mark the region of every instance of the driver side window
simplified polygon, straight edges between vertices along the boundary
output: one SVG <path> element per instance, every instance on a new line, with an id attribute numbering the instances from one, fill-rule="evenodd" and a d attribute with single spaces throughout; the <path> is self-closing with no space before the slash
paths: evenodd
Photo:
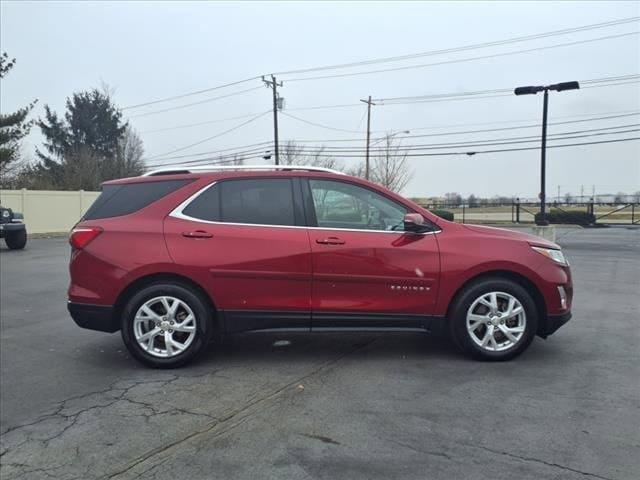
<path id="1" fill-rule="evenodd" d="M 403 220 L 407 209 L 401 205 L 368 189 L 347 183 L 327 180 L 309 180 L 318 227 L 369 230 L 403 230 Z"/>

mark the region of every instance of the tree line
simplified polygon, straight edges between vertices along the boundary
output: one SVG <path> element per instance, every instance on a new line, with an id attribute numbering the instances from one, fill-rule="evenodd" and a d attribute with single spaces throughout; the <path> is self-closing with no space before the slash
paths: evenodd
<path id="1" fill-rule="evenodd" d="M 66 100 L 65 113 L 59 114 L 45 104 L 43 118 L 27 119 L 37 100 L 13 113 L 0 114 L 0 185 L 6 188 L 20 188 L 66 190 L 98 190 L 102 182 L 116 178 L 140 175 L 144 170 L 143 156 L 144 148 L 141 138 L 128 122 L 123 121 L 121 112 L 114 103 L 107 87 L 74 93 Z M 39 128 L 44 138 L 43 147 L 35 149 L 35 159 L 30 161 L 22 156 L 21 141 L 35 125 Z M 4 52 L 0 56 L 0 79 L 4 78 L 17 63 Z"/>

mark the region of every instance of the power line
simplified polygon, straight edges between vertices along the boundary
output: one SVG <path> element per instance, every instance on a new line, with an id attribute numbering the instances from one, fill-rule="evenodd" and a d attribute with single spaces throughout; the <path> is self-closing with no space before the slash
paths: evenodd
<path id="1" fill-rule="evenodd" d="M 445 99 L 459 97 L 465 97 L 477 95 L 483 95 L 503 93 L 508 93 L 511 97 L 513 94 L 513 88 L 503 88 L 499 89 L 495 89 L 475 91 L 465 92 L 458 92 L 434 94 L 430 94 L 411 96 L 398 97 L 380 98 L 372 99 L 376 102 L 388 102 L 414 100 Z M 631 74 L 627 75 L 614 77 L 607 77 L 583 80 L 579 81 L 581 88 L 585 84 L 588 86 L 595 86 L 595 84 L 634 80 L 636 81 L 640 80 L 640 74 Z"/>
<path id="2" fill-rule="evenodd" d="M 513 130 L 529 128 L 540 128 L 540 123 L 526 125 L 494 128 L 488 129 L 464 130 L 445 132 L 424 134 L 400 136 L 396 137 L 399 139 L 432 137 L 456 135 L 466 135 L 470 134 Z M 640 114 L 640 112 L 626 114 L 606 116 L 601 117 L 577 120 L 573 120 L 558 122 L 549 122 L 548 125 L 562 125 L 612 119 L 621 118 Z M 358 138 L 354 139 L 314 140 L 313 142 L 331 141 L 340 142 L 345 142 L 362 141 L 362 138 Z"/>
<path id="3" fill-rule="evenodd" d="M 496 153 L 513 152 L 537 150 L 541 148 L 539 147 L 523 147 L 504 149 L 481 150 L 475 151 L 441 152 L 417 153 L 410 153 L 405 156 L 409 157 L 426 157 L 449 156 L 473 156 L 483 154 Z M 547 148 L 559 148 L 603 144 L 619 143 L 640 140 L 640 137 L 629 137 L 629 138 L 606 140 L 587 142 L 580 142 L 568 144 L 554 145 L 547 146 Z M 363 158 L 363 155 L 350 155 L 349 158 Z M 319 157 L 334 157 L 331 155 L 315 154 Z M 208 163 L 200 163 L 197 165 L 205 165 Z M 171 165 L 163 165 L 167 167 Z"/>
<path id="4" fill-rule="evenodd" d="M 430 150 L 443 150 L 464 148 L 509 145 L 538 142 L 540 136 L 531 136 L 529 137 L 508 137 L 500 139 L 490 139 L 465 142 L 424 144 L 420 145 L 405 145 L 394 147 L 394 152 L 398 152 L 404 155 L 410 152 Z M 295 150 L 295 154 L 340 158 L 363 157 L 364 148 L 348 148 L 336 151 L 327 146 L 317 149 L 299 148 Z M 558 138 L 550 138 L 549 141 L 557 141 L 606 135 L 613 135 L 636 132 L 640 129 L 627 129 L 614 132 L 589 133 L 582 135 L 575 135 L 576 133 L 591 132 L 597 129 L 572 132 L 566 132 L 554 135 Z M 239 157 L 245 158 L 249 155 L 253 158 L 263 157 L 266 152 L 261 152 L 262 149 L 254 149 L 253 151 L 237 152 L 217 157 L 217 159 L 228 158 L 235 159 Z M 206 159 L 198 159 L 189 161 L 177 162 L 182 165 L 198 164 L 213 157 Z M 385 148 L 375 147 L 371 154 L 379 154 L 387 152 Z M 619 129 L 627 127 L 640 126 L 639 124 L 614 127 Z M 156 164 L 154 166 L 165 166 L 172 163 Z"/>
<path id="5" fill-rule="evenodd" d="M 245 160 L 253 158 L 258 158 L 258 156 L 251 156 L 237 155 L 232 158 L 221 160 L 219 159 L 227 157 L 213 157 L 202 159 L 197 160 L 197 165 L 215 165 L 232 164 L 236 162 L 240 159 Z M 147 169 L 171 166 L 194 166 L 195 161 L 187 161 L 185 162 L 178 162 L 159 164 L 146 164 L 144 168 Z"/>
<path id="6" fill-rule="evenodd" d="M 159 160 L 170 160 L 190 158 L 207 155 L 212 155 L 229 152 L 228 155 L 239 155 L 262 152 L 272 144 L 271 140 L 257 143 L 234 147 L 197 153 L 165 157 Z M 539 128 L 539 124 L 529 125 L 487 129 L 447 132 L 436 134 L 410 135 L 399 137 L 401 139 L 418 138 L 481 133 L 522 129 L 531 128 Z M 547 125 L 563 125 L 620 118 L 639 115 L 640 111 L 633 111 L 635 112 L 576 120 L 571 120 L 559 122 L 551 122 Z M 342 142 L 362 142 L 363 138 L 356 139 L 293 140 L 286 140 L 287 143 L 293 141 L 299 144 L 302 143 Z M 577 133 L 581 132 L 605 130 L 609 128 L 623 128 L 621 127 L 603 127 L 598 129 L 585 130 L 573 132 L 563 132 L 566 133 Z M 550 136 L 561 135 L 564 133 L 549 134 Z M 327 148 L 339 148 L 337 147 L 324 147 Z M 428 129 L 433 127 L 423 127 Z M 467 124 L 470 125 L 479 125 L 477 124 Z"/>
<path id="7" fill-rule="evenodd" d="M 140 134 L 148 134 L 169 131 L 199 126 L 216 123 L 252 117 L 259 114 L 258 112 L 253 112 L 255 113 L 225 118 L 223 119 L 209 120 L 196 123 L 178 125 L 170 127 L 144 131 L 140 132 Z"/>
<path id="8" fill-rule="evenodd" d="M 449 64 L 458 63 L 509 56 L 519 54 L 571 46 L 624 37 L 639 34 L 639 31 L 625 33 L 594 38 L 546 46 L 487 55 L 451 60 L 447 60 L 438 62 L 389 68 L 349 73 L 325 75 L 309 77 L 303 77 L 287 79 L 287 82 L 318 80 L 332 78 L 342 78 L 355 76 L 366 75 L 421 68 Z"/>
<path id="9" fill-rule="evenodd" d="M 163 157 L 193 147 L 222 136 L 257 120 L 261 117 L 271 112 L 267 111 L 256 116 L 249 120 L 229 129 L 215 135 L 206 138 L 194 143 L 160 154 L 147 158 L 149 159 L 155 159 L 159 157 Z"/>
<path id="10" fill-rule="evenodd" d="M 393 147 L 393 152 L 405 152 L 429 150 L 444 150 L 463 147 L 465 148 L 483 146 L 492 146 L 540 142 L 540 136 L 532 137 L 510 137 L 515 139 L 522 138 L 526 138 L 523 140 L 511 140 L 510 138 L 502 139 L 505 141 L 495 141 L 500 139 L 481 140 L 455 143 L 439 143 L 416 145 L 398 145 Z M 315 155 L 319 150 L 326 151 L 328 156 L 343 157 L 350 157 L 349 153 L 361 153 L 365 152 L 365 148 L 357 148 L 334 150 L 326 147 L 319 149 L 300 149 L 295 152 L 303 155 Z M 615 135 L 640 131 L 640 129 L 629 129 L 612 132 L 602 132 L 579 135 L 563 135 L 556 138 L 549 138 L 548 141 L 555 141 L 607 135 Z M 376 147 L 371 150 L 371 154 L 384 154 L 389 150 L 384 147 Z"/>
<path id="11" fill-rule="evenodd" d="M 351 103 L 349 104 L 317 105 L 302 107 L 288 108 L 288 111 L 304 111 L 330 109 L 343 108 L 350 108 L 361 107 L 363 103 Z M 640 78 L 627 81 L 613 82 L 600 85 L 586 85 L 580 88 L 593 88 L 603 86 L 608 86 L 623 85 L 629 83 L 637 83 L 640 79 Z M 477 93 L 501 92 L 505 92 L 503 93 L 494 95 L 491 97 L 487 96 L 486 98 L 513 96 L 513 88 L 508 89 L 500 89 L 483 91 Z M 388 106 L 393 105 L 397 105 L 409 103 L 431 103 L 429 102 L 418 102 L 394 103 L 381 103 L 380 105 Z M 463 95 L 453 93 L 451 94 L 438 94 L 440 95 L 453 97 Z M 386 99 L 373 99 L 376 101 L 383 101 Z M 605 79 L 592 79 L 593 82 Z M 633 77 L 639 77 L 638 75 L 634 74 Z M 442 100 L 449 100 L 447 97 Z M 410 99 L 415 97 L 406 97 Z M 467 96 L 470 92 L 466 92 Z M 400 99 L 404 97 L 396 97 Z M 589 82 L 588 80 L 583 82 Z M 512 92 L 507 94 L 506 92 Z"/>
<path id="12" fill-rule="evenodd" d="M 428 56 L 438 55 L 476 49 L 515 43 L 549 37 L 603 28 L 637 22 L 640 17 L 630 17 L 611 21 L 559 30 L 506 39 L 437 50 L 428 51 L 411 54 L 373 59 L 362 61 L 293 70 L 277 72 L 274 74 L 281 75 L 315 72 L 316 71 L 341 69 L 374 64 L 400 61 Z"/>
<path id="13" fill-rule="evenodd" d="M 351 133 L 363 133 L 360 131 L 337 128 L 321 124 L 309 121 L 295 116 L 284 112 L 280 112 L 284 115 L 291 118 L 307 124 L 327 129 L 331 130 L 344 132 Z"/>
<path id="14" fill-rule="evenodd" d="M 637 22 L 640 17 L 629 17 L 595 24 L 586 25 L 524 36 L 463 46 L 391 57 L 372 59 L 363 61 L 285 71 L 273 73 L 280 75 L 311 72 L 325 70 L 330 70 L 381 63 L 393 62 L 417 58 L 489 47 L 521 42 L 554 36 L 563 35 L 610 27 Z M 128 110 L 202 94 L 260 79 L 263 75 L 257 75 L 248 78 L 199 90 L 189 92 L 122 107 L 121 110 Z"/>
<path id="15" fill-rule="evenodd" d="M 124 110 L 137 108 L 155 104 L 169 101 L 187 97 L 209 92 L 228 87 L 237 85 L 261 78 L 258 76 L 253 77 L 237 81 L 209 88 L 169 97 L 167 97 L 147 102 L 123 107 L 121 110 Z"/>
<path id="16" fill-rule="evenodd" d="M 575 121 L 573 122 L 594 121 L 604 119 L 618 118 L 632 116 L 640 114 L 640 110 L 624 110 L 622 111 L 604 112 L 598 113 L 571 115 L 553 116 L 560 119 L 565 118 L 588 117 L 595 117 L 599 115 L 612 115 L 610 116 Z M 441 128 L 446 128 L 465 127 L 482 125 L 505 124 L 510 124 L 535 121 L 538 119 L 528 118 L 530 119 L 521 119 L 507 120 L 492 122 L 481 122 L 461 124 L 453 124 L 423 127 L 414 127 L 406 129 L 411 131 L 436 129 Z"/>
<path id="17" fill-rule="evenodd" d="M 211 151 L 192 154 L 188 154 L 166 157 L 161 160 L 189 158 L 196 156 L 209 155 L 225 152 L 230 152 L 243 149 L 252 147 L 261 146 L 261 148 L 265 148 L 273 145 L 273 141 L 266 141 L 237 147 L 230 147 L 230 148 Z M 237 151 L 232 153 L 238 153 Z"/>
<path id="18" fill-rule="evenodd" d="M 261 87 L 254 87 L 252 88 L 243 90 L 235 92 L 230 94 L 214 97 L 196 102 L 176 106 L 164 109 L 129 116 L 129 118 L 137 118 L 181 109 L 222 99 L 243 94 L 249 92 L 261 89 Z"/>

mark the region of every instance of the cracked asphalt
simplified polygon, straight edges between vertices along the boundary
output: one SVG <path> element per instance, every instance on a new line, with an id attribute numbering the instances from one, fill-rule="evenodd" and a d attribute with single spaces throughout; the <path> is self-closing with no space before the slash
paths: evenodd
<path id="1" fill-rule="evenodd" d="M 499 364 L 470 362 L 443 340 L 416 335 L 290 335 L 239 335 L 211 348 L 197 363 L 176 371 L 145 370 L 127 355 L 119 336 L 80 330 L 67 315 L 65 301 L 69 249 L 65 239 L 32 239 L 25 251 L 0 250 L 0 478 L 5 479 L 272 479 L 456 479 L 638 479 L 640 473 L 640 230 L 612 229 L 562 231 L 559 239 L 572 263 L 576 291 L 573 320 L 546 341 L 536 339 L 529 350 L 515 361 Z"/>

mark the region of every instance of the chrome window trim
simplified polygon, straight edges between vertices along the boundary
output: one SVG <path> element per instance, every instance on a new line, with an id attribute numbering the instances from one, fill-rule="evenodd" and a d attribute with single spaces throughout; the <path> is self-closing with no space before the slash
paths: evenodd
<path id="1" fill-rule="evenodd" d="M 215 221 L 200 219 L 183 214 L 183 211 L 187 206 L 207 190 L 219 182 L 213 181 L 197 191 L 181 203 L 174 209 L 170 212 L 168 216 L 184 220 L 215 225 L 247 226 L 256 227 L 278 228 L 299 229 L 309 229 L 320 230 L 361 232 L 370 233 L 380 233 L 405 235 L 409 233 L 415 235 L 428 235 L 440 233 L 441 229 L 433 231 L 417 233 L 402 231 L 381 230 L 359 229 L 333 228 L 306 226 L 284 225 L 242 223 Z"/>

